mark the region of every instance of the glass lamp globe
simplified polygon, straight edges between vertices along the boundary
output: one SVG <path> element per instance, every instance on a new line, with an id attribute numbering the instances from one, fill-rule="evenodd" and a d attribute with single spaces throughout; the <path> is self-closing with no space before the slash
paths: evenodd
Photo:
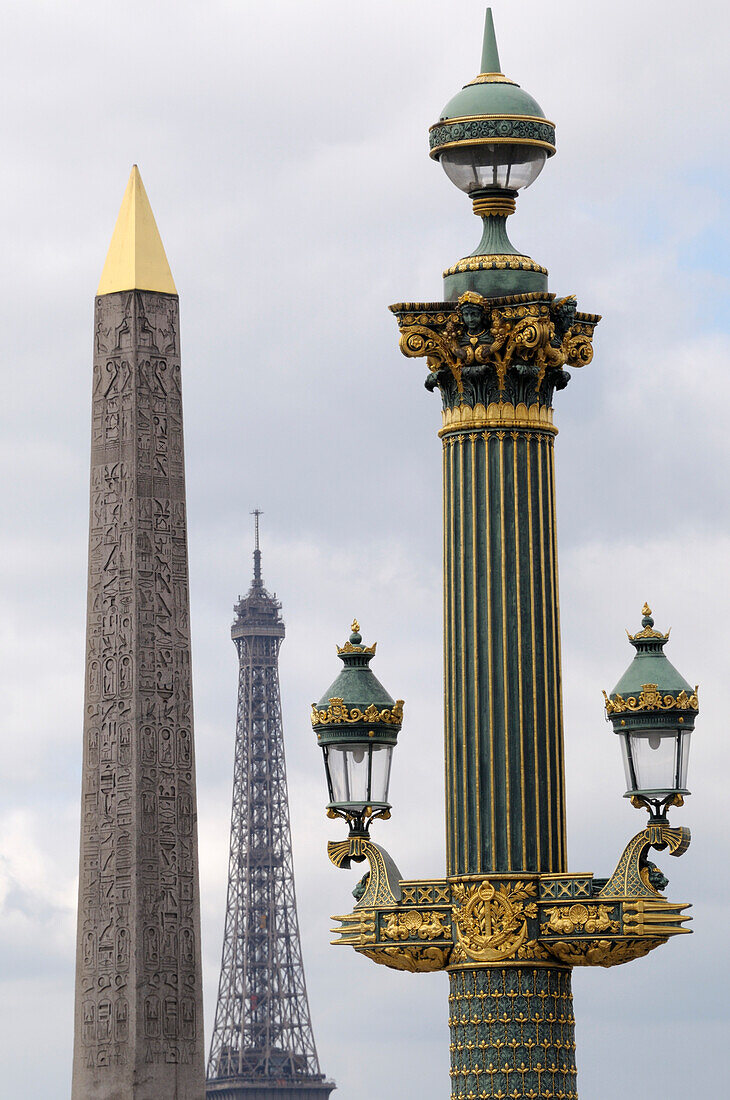
<path id="1" fill-rule="evenodd" d="M 537 179 L 547 159 L 547 150 L 533 146 L 508 143 L 487 142 L 444 150 L 438 159 L 449 179 L 461 190 L 471 196 L 486 189 L 501 189 L 516 191 L 528 187 Z"/>

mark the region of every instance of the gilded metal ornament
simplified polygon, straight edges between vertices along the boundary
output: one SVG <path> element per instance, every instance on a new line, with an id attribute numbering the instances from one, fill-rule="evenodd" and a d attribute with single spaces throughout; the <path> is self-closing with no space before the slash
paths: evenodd
<path id="1" fill-rule="evenodd" d="M 479 962 L 494 962 L 513 958 L 528 939 L 528 917 L 537 917 L 537 906 L 533 900 L 537 895 L 537 884 L 531 881 L 494 882 L 486 878 L 472 884 L 457 882 L 452 885 L 453 907 L 453 918 L 456 935 L 456 945 L 452 954 L 452 963 L 468 959 Z"/>
<path id="2" fill-rule="evenodd" d="M 425 357 L 431 372 L 426 388 L 440 387 L 446 408 L 462 405 L 488 404 L 496 401 L 550 406 L 553 390 L 564 388 L 569 378 L 563 367 L 580 367 L 591 362 L 593 331 L 600 318 L 596 315 L 578 313 L 574 296 L 556 300 L 551 294 L 525 294 L 503 299 L 487 299 L 473 291 L 461 296 L 455 307 L 445 303 L 400 304 L 390 307 L 397 317 L 400 330 L 400 349 L 409 358 Z M 505 266 L 524 262 L 532 264 L 526 257 L 471 257 L 459 263 L 467 265 L 484 261 Z"/>
<path id="3" fill-rule="evenodd" d="M 676 696 L 668 693 L 662 695 L 657 684 L 647 683 L 642 686 L 639 696 L 630 696 L 623 698 L 620 694 L 611 699 L 603 690 L 606 715 L 640 711 L 675 710 L 699 710 L 697 685 L 693 693 L 689 694 L 684 690 L 680 691 Z M 635 640 L 640 635 L 634 635 Z"/>
<path id="4" fill-rule="evenodd" d="M 432 940 L 451 936 L 451 925 L 442 914 L 434 911 L 407 910 L 403 912 L 392 912 L 387 914 L 382 926 L 382 933 L 385 938 L 398 941 L 412 939 L 421 939 Z"/>
<path id="5" fill-rule="evenodd" d="M 311 717 L 312 725 L 323 725 L 345 723 L 386 724 L 398 726 L 402 725 L 404 701 L 398 699 L 392 709 L 379 709 L 372 704 L 364 710 L 354 707 L 348 708 L 342 698 L 333 697 L 329 701 L 328 709 L 318 709 L 317 704 L 313 703 Z"/>
<path id="6" fill-rule="evenodd" d="M 671 855 L 678 857 L 685 853 L 690 846 L 691 838 L 690 830 L 685 827 L 674 828 L 667 825 L 651 824 L 644 830 L 633 837 L 622 854 L 613 874 L 599 893 L 599 898 L 646 898 L 654 900 L 663 897 L 651 883 L 646 853 L 651 847 L 660 850 L 668 849 Z"/>
<path id="7" fill-rule="evenodd" d="M 544 911 L 549 917 L 548 922 L 541 924 L 541 932 L 546 935 L 556 934 L 565 935 L 571 935 L 578 932 L 594 935 L 598 933 L 617 933 L 620 929 L 620 921 L 612 919 L 612 908 L 606 905 L 588 906 L 582 903 L 575 903 L 568 907 L 560 907 L 556 906 Z"/>
<path id="8" fill-rule="evenodd" d="M 605 968 L 626 963 L 642 957 L 663 944 L 666 939 L 634 939 L 621 941 L 606 939 L 550 943 L 549 950 L 553 956 L 570 967 L 583 966 L 600 966 Z"/>
<path id="9" fill-rule="evenodd" d="M 376 963 L 398 970 L 416 973 L 427 973 L 445 969 L 448 961 L 450 948 L 435 947 L 393 946 L 373 949 L 357 949 L 359 954 L 366 956 Z"/>

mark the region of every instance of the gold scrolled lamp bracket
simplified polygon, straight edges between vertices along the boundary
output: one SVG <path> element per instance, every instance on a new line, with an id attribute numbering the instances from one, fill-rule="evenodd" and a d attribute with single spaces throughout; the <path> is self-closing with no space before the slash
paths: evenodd
<path id="1" fill-rule="evenodd" d="M 624 850 L 613 874 L 587 904 L 546 910 L 549 920 L 542 928 L 541 942 L 554 957 L 571 966 L 614 966 L 642 957 L 663 944 L 672 936 L 690 933 L 690 929 L 681 926 L 691 918 L 683 912 L 691 906 L 687 903 L 670 903 L 660 892 L 668 882 L 659 869 L 646 858 L 649 849 L 666 850 L 678 857 L 688 850 L 691 835 L 687 827 L 673 828 L 665 824 L 651 824 L 633 838 Z M 582 932 L 604 933 L 587 937 Z"/>
<path id="2" fill-rule="evenodd" d="M 348 946 L 377 963 L 393 969 L 415 973 L 430 972 L 445 969 L 452 949 L 450 893 L 446 882 L 404 882 L 395 863 L 385 850 L 367 839 L 351 838 L 345 841 L 328 843 L 328 856 L 336 866 L 347 869 L 355 861 L 368 860 L 369 870 L 353 892 L 357 900 L 352 913 L 333 916 L 340 926 L 330 930 L 339 937 L 331 943 Z"/>
<path id="3" fill-rule="evenodd" d="M 328 842 L 327 848 L 329 858 L 334 865 L 343 869 L 350 869 L 352 862 L 368 861 L 369 869 L 361 882 L 362 890 L 356 889 L 357 903 L 355 909 L 364 909 L 378 906 L 399 905 L 402 896 L 401 885 L 401 873 L 388 852 L 368 839 L 360 837 L 351 837 L 345 841 Z"/>

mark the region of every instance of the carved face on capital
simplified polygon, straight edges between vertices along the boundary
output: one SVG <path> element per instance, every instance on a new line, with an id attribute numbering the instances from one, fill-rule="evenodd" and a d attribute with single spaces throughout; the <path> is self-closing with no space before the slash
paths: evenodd
<path id="1" fill-rule="evenodd" d="M 460 308 L 461 317 L 464 325 L 469 335 L 476 335 L 484 330 L 485 326 L 483 308 L 475 303 L 466 302 Z"/>
<path id="2" fill-rule="evenodd" d="M 577 310 L 577 303 L 575 299 L 570 299 L 560 305 L 558 311 L 558 322 L 563 334 L 567 333 L 574 324 Z"/>

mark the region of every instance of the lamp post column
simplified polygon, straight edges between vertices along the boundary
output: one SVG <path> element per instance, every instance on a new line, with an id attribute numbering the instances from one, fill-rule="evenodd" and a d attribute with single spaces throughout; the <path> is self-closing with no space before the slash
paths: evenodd
<path id="1" fill-rule="evenodd" d="M 445 740 L 446 770 L 447 875 L 465 903 L 465 927 L 490 919 L 495 905 L 531 911 L 537 891 L 537 872 L 565 872 L 565 819 L 553 463 L 554 429 L 548 420 L 528 427 L 510 403 L 502 403 L 492 416 L 443 428 L 444 494 Z M 471 952 L 465 944 L 450 970 L 450 1005 L 452 1097 L 506 1096 L 577 1096 L 570 969 L 559 964 L 515 959 L 515 938 L 507 935 L 502 945 L 485 948 L 473 937 Z"/>
<path id="2" fill-rule="evenodd" d="M 570 380 L 563 367 L 591 361 L 590 339 L 597 317 L 577 313 L 574 297 L 557 302 L 547 288 L 547 271 L 512 246 L 505 228 L 519 189 L 531 184 L 554 151 L 554 129 L 534 99 L 501 73 L 492 19 L 487 11 L 481 73 L 448 103 L 430 132 L 431 155 L 440 161 L 452 181 L 471 196 L 475 213 L 484 221 L 478 249 L 445 271 L 444 303 L 395 306 L 404 354 L 428 357 L 427 388 L 440 390 L 442 401 L 444 544 L 444 665 L 447 875 L 451 890 L 456 944 L 449 960 L 452 1097 L 577 1097 L 570 967 L 541 948 L 537 921 L 540 875 L 563 875 L 567 869 L 558 589 L 555 519 L 553 394 Z"/>
<path id="3" fill-rule="evenodd" d="M 426 389 L 441 392 L 443 461 L 446 812 L 447 868 L 444 879 L 405 879 L 387 852 L 368 838 L 372 819 L 390 816 L 386 768 L 378 768 L 381 781 L 373 786 L 375 752 L 389 763 L 403 711 L 365 669 L 374 648 L 363 649 L 357 628 L 341 655 L 347 667 L 313 708 L 312 723 L 325 760 L 330 796 L 328 813 L 350 822 L 349 838 L 328 843 L 328 856 L 338 868 L 367 861 L 369 869 L 356 887 L 354 911 L 337 916 L 336 940 L 379 964 L 411 972 L 448 971 L 450 978 L 451 1100 L 577 1100 L 571 967 L 615 966 L 640 958 L 686 930 L 688 904 L 671 902 L 661 892 L 668 880 L 646 855 L 652 848 L 678 857 L 689 847 L 689 830 L 670 827 L 665 812 L 684 798 L 689 740 L 698 707 L 697 694 L 662 655 L 667 636 L 655 631 L 648 606 L 639 633 L 629 637 L 637 656 L 606 701 L 607 713 L 622 744 L 630 800 L 651 811 L 649 825 L 629 841 L 609 879 L 567 871 L 555 510 L 553 396 L 570 382 L 572 370 L 590 363 L 597 315 L 578 312 L 574 296 L 558 300 L 548 291 L 546 270 L 512 246 L 505 228 L 519 190 L 531 184 L 555 149 L 555 130 L 533 98 L 502 74 L 489 10 L 480 73 L 448 102 L 430 133 L 431 152 L 457 187 L 469 194 L 484 229 L 477 249 L 444 271 L 443 301 L 393 304 L 404 355 L 427 360 Z"/>
<path id="4" fill-rule="evenodd" d="M 447 875 L 524 872 L 562 872 L 566 870 L 564 781 L 553 454 L 554 428 L 549 420 L 531 425 L 505 402 L 489 417 L 446 425 L 442 430 L 444 494 L 444 647 L 447 856 Z"/>

